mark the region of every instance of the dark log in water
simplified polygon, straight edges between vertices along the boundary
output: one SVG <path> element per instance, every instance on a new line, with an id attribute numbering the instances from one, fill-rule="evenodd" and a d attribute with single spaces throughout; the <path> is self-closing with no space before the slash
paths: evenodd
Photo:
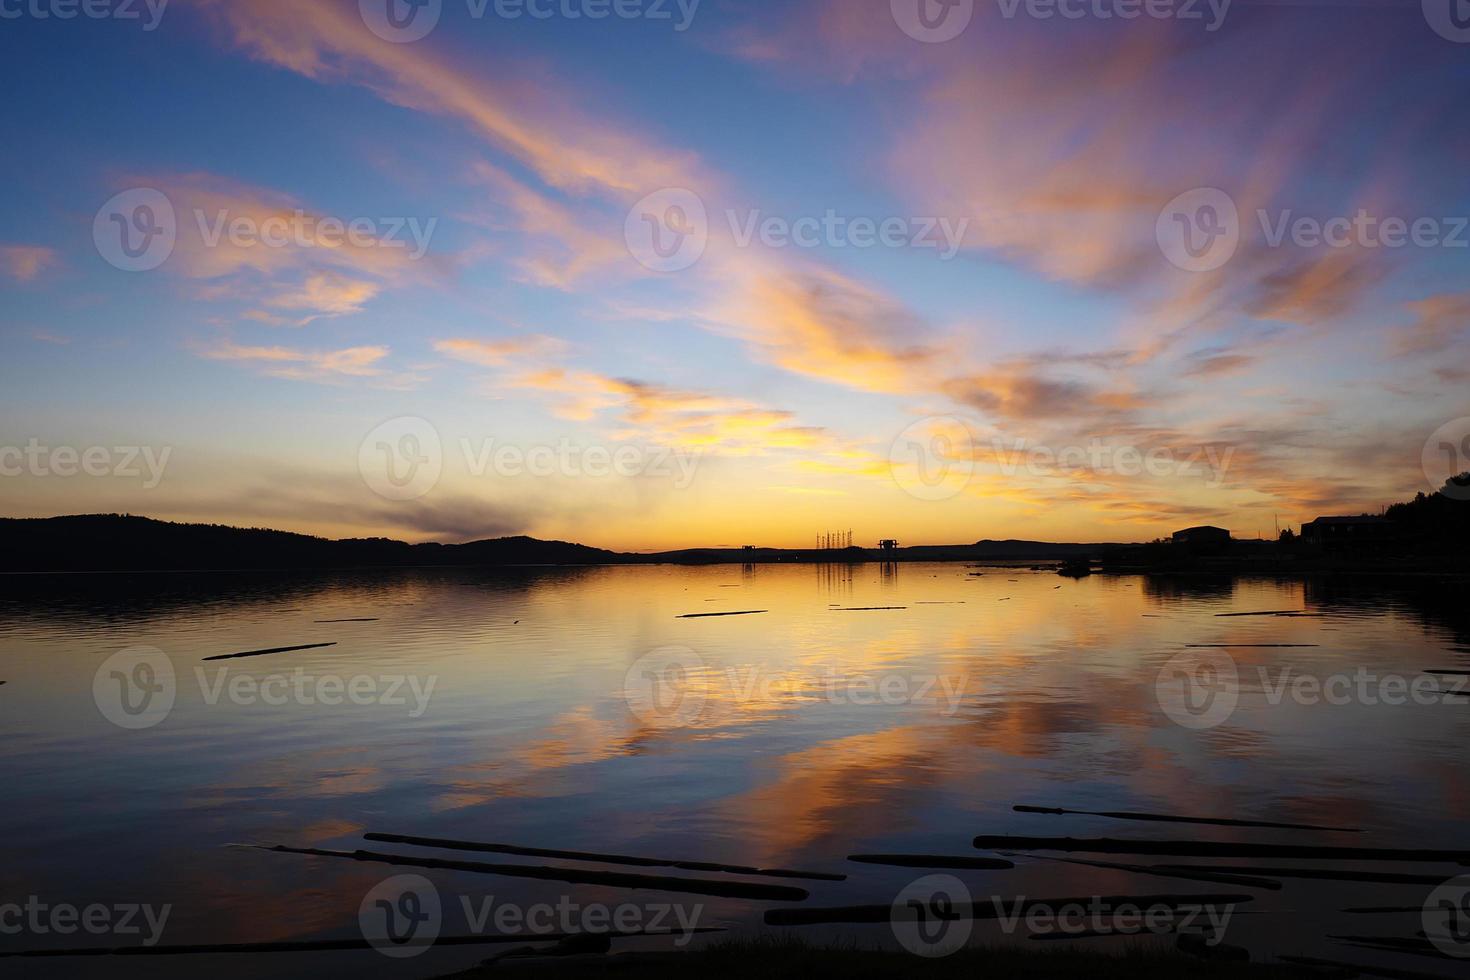
<path id="1" fill-rule="evenodd" d="M 1012 810 L 1022 813 L 1052 815 L 1077 815 L 1094 816 L 1120 820 L 1152 822 L 1162 822 L 1214 826 L 1280 829 L 1345 833 L 1363 833 L 1358 829 L 1329 827 L 1325 826 L 1228 818 L 1209 818 L 1122 811 L 1093 811 L 1023 805 L 1015 805 Z"/>
<path id="2" fill-rule="evenodd" d="M 1271 616 L 1281 616 L 1300 615 L 1304 613 L 1304 610 L 1278 610 L 1274 611 L 1259 611 L 1224 613 L 1219 613 L 1215 614 L 1217 618 L 1252 617 Z"/>
<path id="3" fill-rule="evenodd" d="M 1205 871 L 1222 870 L 1244 874 L 1286 878 L 1390 884 L 1423 885 L 1433 886 L 1446 882 L 1446 875 L 1432 875 L 1340 869 L 1304 869 L 1261 867 L 1247 867 L 1220 869 L 1196 865 L 1164 865 L 1168 870 L 1193 871 Z"/>
<path id="4" fill-rule="evenodd" d="M 267 851 L 411 867 L 442 869 L 514 877 L 683 893 L 758 900 L 803 901 L 810 895 L 806 890 L 790 886 L 673 877 L 540 866 L 514 865 L 405 856 L 360 850 L 348 852 L 311 848 L 295 848 L 282 845 L 247 845 L 238 846 Z"/>
<path id="5" fill-rule="evenodd" d="M 1282 845 L 1192 841 L 1130 840 L 1106 838 L 1082 838 L 1004 835 L 983 835 L 975 838 L 972 845 L 978 849 L 1024 851 L 1032 850 L 1201 857 L 1354 860 L 1453 863 L 1470 861 L 1470 852 L 1457 850 L 1369 848 L 1305 845 Z"/>
<path id="6" fill-rule="evenodd" d="M 297 651 L 323 648 L 337 645 L 336 642 L 328 642 L 257 650 L 231 654 L 213 656 L 204 658 L 202 662 L 207 662 L 254 657 Z"/>
<path id="7" fill-rule="evenodd" d="M 136 956 L 296 953 L 366 950 L 374 948 L 367 939 L 292 941 L 252 943 L 139 946 L 26 950 L 0 953 L 0 958 L 20 957 L 35 958 L 61 957 Z M 584 939 L 589 934 L 575 933 L 452 936 L 438 937 L 431 943 L 406 943 L 402 948 L 461 947 L 465 946 L 562 942 Z M 611 939 L 684 935 L 721 932 L 726 930 L 716 927 L 698 927 L 687 931 L 619 932 L 596 935 Z"/>
<path id="8" fill-rule="evenodd" d="M 1276 891 L 1284 888 L 1280 882 L 1265 878 L 1230 873 L 1230 869 L 1201 871 L 1181 871 L 1164 866 L 1141 865 L 1113 862 L 1051 857 L 1038 855 L 1026 855 L 1035 860 L 1042 860 L 1103 869 L 1120 870 L 1153 876 L 1259 888 Z"/>
<path id="9" fill-rule="evenodd" d="M 858 863 L 898 867 L 921 868 L 983 870 L 1004 870 L 1014 868 L 1014 863 L 1007 860 L 964 856 L 911 854 L 856 854 L 847 856 L 847 860 Z"/>
<path id="10" fill-rule="evenodd" d="M 348 619 L 316 620 L 315 623 L 320 624 L 352 623 L 360 623 L 377 622 L 381 620 L 374 618 L 350 618 Z"/>
<path id="11" fill-rule="evenodd" d="M 1131 909 L 1166 908 L 1176 911 L 1185 911 L 1203 907 L 1231 906 L 1254 901 L 1250 895 L 1225 894 L 1221 895 L 1148 895 L 1092 896 L 1046 899 L 1006 898 L 996 897 L 986 904 L 956 903 L 951 912 L 959 919 L 990 920 L 1017 915 L 1023 918 L 1032 908 L 1053 912 L 1064 906 L 1112 909 L 1123 907 Z M 820 908 L 782 908 L 766 910 L 763 921 L 769 925 L 791 926 L 831 924 L 870 924 L 891 922 L 894 910 L 892 904 Z"/>
<path id="12" fill-rule="evenodd" d="M 906 610 L 908 606 L 890 606 L 888 607 L 846 607 L 836 608 L 831 611 L 891 611 Z"/>
<path id="13" fill-rule="evenodd" d="M 751 610 L 747 611 L 741 611 L 687 614 L 675 617 L 681 619 L 712 618 L 721 617 L 763 614 L 768 612 L 768 610 Z"/>
<path id="14" fill-rule="evenodd" d="M 840 874 L 780 869 L 769 869 L 676 859 L 655 858 L 581 851 L 537 848 L 513 845 L 382 833 L 366 833 L 363 838 L 372 842 L 401 844 L 442 849 L 613 864 L 642 867 L 668 867 L 684 870 L 707 871 L 747 875 L 829 881 L 845 881 L 848 876 Z"/>
<path id="15" fill-rule="evenodd" d="M 1315 644 L 1286 644 L 1282 643 L 1276 644 L 1252 643 L 1223 643 L 1219 644 L 1185 644 L 1186 648 L 1221 649 L 1279 649 L 1316 648 L 1321 645 Z"/>
<path id="16" fill-rule="evenodd" d="M 1470 676 L 1470 670 L 1443 669 L 1425 670 L 1424 673 L 1434 675 L 1457 676 Z"/>
<path id="17" fill-rule="evenodd" d="M 1430 974 L 1409 970 L 1378 966 L 1370 966 L 1328 959 L 1290 955 L 1280 955 L 1276 958 L 1288 964 L 1313 967 L 1343 970 L 1349 973 L 1388 978 L 1388 980 L 1445 980 L 1442 975 Z"/>

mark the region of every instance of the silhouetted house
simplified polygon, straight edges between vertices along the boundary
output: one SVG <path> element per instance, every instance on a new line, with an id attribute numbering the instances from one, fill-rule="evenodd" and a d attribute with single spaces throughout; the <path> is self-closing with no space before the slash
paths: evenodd
<path id="1" fill-rule="evenodd" d="M 1322 517 L 1303 525 L 1300 536 L 1303 541 L 1331 550 L 1378 547 L 1396 537 L 1396 524 L 1384 517 L 1364 516 Z"/>
<path id="2" fill-rule="evenodd" d="M 1228 548 L 1231 542 L 1231 534 L 1229 530 L 1211 526 L 1199 526 L 1181 530 L 1174 533 L 1172 537 L 1173 542 L 1188 549 L 1192 554 L 1212 554 L 1222 552 Z"/>

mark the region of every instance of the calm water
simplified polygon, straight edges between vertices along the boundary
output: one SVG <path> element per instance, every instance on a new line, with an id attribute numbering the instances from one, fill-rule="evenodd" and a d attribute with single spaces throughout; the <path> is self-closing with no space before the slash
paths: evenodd
<path id="1" fill-rule="evenodd" d="M 1259 674 L 1418 676 L 1426 668 L 1470 668 L 1463 596 L 1259 579 L 1162 585 L 1140 577 L 1098 577 L 1076 582 L 1022 569 L 867 565 L 852 567 L 609 568 L 526 572 L 431 570 L 296 577 L 203 575 L 8 579 L 0 601 L 1 901 L 170 905 L 165 944 L 357 938 L 359 905 L 375 883 L 407 869 L 224 847 L 238 841 L 456 856 L 360 840 L 377 831 L 849 873 L 846 883 L 809 883 L 812 906 L 886 902 L 922 872 L 847 864 L 849 852 L 969 853 L 978 832 L 1401 845 L 1470 845 L 1469 703 L 1337 704 L 1271 697 Z M 1276 914 L 1241 917 L 1226 938 L 1257 950 L 1343 955 L 1321 938 L 1328 931 L 1410 935 L 1416 919 L 1371 922 L 1332 913 L 1341 906 L 1419 904 L 1428 888 L 1294 882 L 1253 904 Z M 227 959 L 6 961 L 13 975 L 367 975 L 432 976 L 474 964 L 492 949 L 443 949 L 400 962 L 369 951 Z M 470 932 L 460 900 L 701 905 L 698 924 L 757 930 L 765 904 L 434 871 L 449 935 Z M 1162 711 L 1155 680 L 1187 644 L 1232 644 L 1242 683 L 1238 709 L 1217 728 L 1184 728 Z M 958 873 L 977 897 L 1221 891 L 1215 886 L 1020 859 L 1015 871 Z M 178 675 L 173 709 L 153 727 L 128 731 L 105 718 L 93 682 L 109 656 L 140 644 L 164 652 Z M 1012 813 L 1015 803 L 1248 817 L 1367 828 L 1363 836 L 1201 829 Z M 138 944 L 121 937 L 0 935 L 0 949 Z M 200 664 L 204 656 L 327 641 L 336 646 L 252 659 Z M 260 696 L 294 677 L 300 667 L 308 696 Z M 853 927 L 859 942 L 894 945 L 887 927 Z M 1219 617 L 1222 612 L 1305 610 L 1301 617 Z M 683 614 L 768 609 L 763 615 L 679 619 Z M 357 683 L 356 703 L 317 702 Z M 980 941 L 1002 939 L 995 927 L 977 927 Z"/>

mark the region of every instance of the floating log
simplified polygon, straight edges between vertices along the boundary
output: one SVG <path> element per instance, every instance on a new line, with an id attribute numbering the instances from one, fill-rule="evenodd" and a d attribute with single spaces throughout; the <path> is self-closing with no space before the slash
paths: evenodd
<path id="1" fill-rule="evenodd" d="M 1301 615 L 1305 610 L 1277 610 L 1275 611 L 1258 611 L 1242 612 L 1220 613 L 1215 614 L 1217 618 L 1255 617 L 1268 616 Z"/>
<path id="2" fill-rule="evenodd" d="M 629 888 L 761 900 L 803 901 L 810 895 L 806 890 L 790 886 L 600 871 L 581 870 L 546 866 L 531 866 L 413 857 L 361 850 L 343 851 L 270 845 L 244 844 L 239 846 L 278 853 L 296 854 L 401 866 L 450 870 L 515 877 Z"/>
<path id="3" fill-rule="evenodd" d="M 1252 895 L 1147 895 L 1093 896 L 1029 900 L 1019 896 L 1012 899 L 995 898 L 986 904 L 956 903 L 951 913 L 958 919 L 990 920 L 1012 915 L 1019 911 L 1022 917 L 1032 909 L 1054 910 L 1067 905 L 1080 905 L 1091 909 L 1094 905 L 1145 908 L 1164 906 L 1177 911 L 1206 906 L 1231 906 L 1252 901 Z M 764 915 L 764 924 L 787 926 L 831 924 L 866 924 L 891 922 L 893 914 L 892 904 L 818 908 L 780 908 L 767 910 Z"/>
<path id="4" fill-rule="evenodd" d="M 676 869 L 826 881 L 845 881 L 848 876 L 840 874 L 780 869 L 760 869 L 752 867 L 693 861 L 567 850 L 536 848 L 513 845 L 382 833 L 365 833 L 364 839 L 374 842 L 477 852 L 646 867 L 671 867 Z"/>
<path id="5" fill-rule="evenodd" d="M 1035 859 L 1103 869 L 1120 870 L 1147 875 L 1187 880 L 1194 880 L 1279 891 L 1284 887 L 1280 882 L 1266 878 L 1235 874 L 1226 869 L 1218 872 L 1211 870 L 1197 872 L 1172 869 L 1161 866 L 1141 865 L 1113 862 L 1051 857 L 1036 855 L 1027 855 Z"/>
<path id="6" fill-rule="evenodd" d="M 1425 670 L 1424 673 L 1434 675 L 1457 676 L 1470 676 L 1470 670 L 1444 669 Z"/>
<path id="7" fill-rule="evenodd" d="M 257 650 L 231 654 L 213 656 L 204 658 L 203 662 L 218 661 L 262 656 L 335 646 L 337 642 L 328 642 Z"/>
<path id="8" fill-rule="evenodd" d="M 1368 848 L 1307 845 L 1282 845 L 1192 841 L 1130 840 L 1106 838 L 1082 838 L 1004 835 L 983 835 L 975 838 L 972 845 L 978 849 L 1024 851 L 1033 850 L 1201 857 L 1397 861 L 1445 863 L 1470 862 L 1470 852 L 1458 850 Z"/>
<path id="9" fill-rule="evenodd" d="M 887 611 L 906 610 L 908 606 L 889 606 L 887 607 L 847 607 L 835 608 L 831 611 Z"/>
<path id="10" fill-rule="evenodd" d="M 680 619 L 713 618 L 719 617 L 751 615 L 767 613 L 769 610 L 751 610 L 747 611 L 740 611 L 686 614 L 676 617 Z"/>
<path id="11" fill-rule="evenodd" d="M 1445 980 L 1442 975 L 1421 973 L 1421 972 L 1381 966 L 1369 966 L 1328 959 L 1290 955 L 1280 955 L 1276 958 L 1283 962 L 1295 965 L 1336 969 L 1348 971 L 1353 974 L 1358 974 L 1388 978 L 1388 980 Z"/>
<path id="12" fill-rule="evenodd" d="M 366 939 L 345 939 L 339 940 L 290 941 L 251 943 L 101 947 L 29 950 L 0 952 L 0 958 L 26 958 L 124 956 L 145 956 L 325 952 L 373 949 L 373 945 Z M 421 947 L 456 947 L 499 944 L 561 942 L 580 939 L 588 935 L 584 933 L 554 933 L 542 935 L 480 935 L 439 937 L 431 942 L 405 943 L 403 948 Z M 698 927 L 689 930 L 618 932 L 597 935 L 612 939 L 665 936 L 720 932 L 726 931 L 717 927 Z"/>
<path id="13" fill-rule="evenodd" d="M 352 623 L 359 623 L 376 622 L 381 621 L 377 618 L 349 618 L 347 619 L 317 620 L 314 623 L 321 624 Z"/>
<path id="14" fill-rule="evenodd" d="M 1219 649 L 1281 649 L 1314 648 L 1321 646 L 1317 644 L 1263 644 L 1241 643 L 1224 643 L 1220 644 L 1185 644 L 1186 648 Z"/>
<path id="15" fill-rule="evenodd" d="M 1227 818 L 1207 818 L 1124 811 L 1094 811 L 1023 805 L 1015 805 L 1012 810 L 1020 813 L 1054 815 L 1081 815 L 1102 817 L 1120 820 L 1175 823 L 1199 825 L 1280 829 L 1345 833 L 1362 833 L 1363 830 L 1303 824 L 1274 822 Z"/>
<path id="16" fill-rule="evenodd" d="M 1006 860 L 965 856 L 909 854 L 849 854 L 847 860 L 858 863 L 898 867 L 982 870 L 1004 870 L 1014 868 L 1014 863 Z"/>
<path id="17" fill-rule="evenodd" d="M 1445 875 L 1430 875 L 1393 872 L 1380 872 L 1344 869 L 1305 869 L 1258 867 L 1229 868 L 1242 874 L 1286 878 L 1390 884 L 1421 885 L 1434 886 L 1445 883 Z M 1207 866 L 1189 865 L 1163 865 L 1167 869 L 1185 871 L 1205 871 L 1216 870 Z"/>

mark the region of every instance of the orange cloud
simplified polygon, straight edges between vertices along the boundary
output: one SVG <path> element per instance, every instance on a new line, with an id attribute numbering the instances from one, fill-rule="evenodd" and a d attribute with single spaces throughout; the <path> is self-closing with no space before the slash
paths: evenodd
<path id="1" fill-rule="evenodd" d="M 19 282 L 28 282 L 34 280 L 46 269 L 58 263 L 57 253 L 53 249 L 42 246 L 10 245 L 0 245 L 0 272 Z"/>

